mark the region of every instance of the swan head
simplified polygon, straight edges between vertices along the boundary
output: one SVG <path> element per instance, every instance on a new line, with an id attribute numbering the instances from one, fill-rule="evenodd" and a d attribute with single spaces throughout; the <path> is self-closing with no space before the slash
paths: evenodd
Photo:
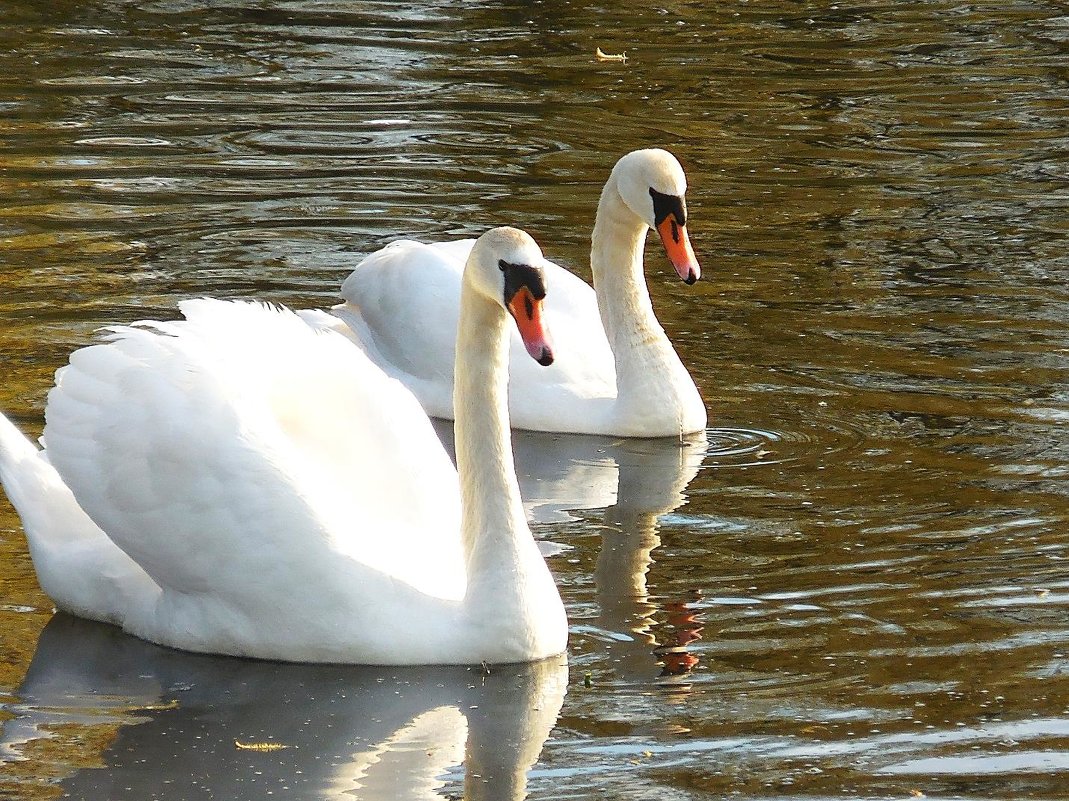
<path id="1" fill-rule="evenodd" d="M 682 280 L 688 284 L 693 284 L 699 279 L 701 270 L 689 240 L 686 227 L 687 218 L 685 196 L 687 186 L 684 171 L 676 158 L 665 149 L 652 148 L 633 151 L 623 156 L 614 167 L 612 174 L 623 203 L 649 227 L 655 229 L 660 237 L 667 255 Z"/>
<path id="2" fill-rule="evenodd" d="M 542 267 L 544 256 L 534 239 L 524 231 L 510 227 L 499 227 L 484 233 L 473 246 L 465 270 L 466 277 L 482 294 L 500 304 L 513 318 L 525 347 L 530 356 L 543 366 L 553 364 L 553 352 L 542 318 L 542 307 L 546 292 L 544 271 Z"/>

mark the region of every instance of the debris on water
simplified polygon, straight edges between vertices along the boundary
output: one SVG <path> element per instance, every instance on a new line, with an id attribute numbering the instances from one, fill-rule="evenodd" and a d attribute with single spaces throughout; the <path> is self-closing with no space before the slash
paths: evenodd
<path id="1" fill-rule="evenodd" d="M 628 58 L 625 52 L 618 54 L 612 54 L 606 53 L 598 46 L 595 55 L 598 61 L 605 61 L 626 62 Z"/>
<path id="2" fill-rule="evenodd" d="M 294 747 L 294 746 L 279 743 L 263 742 L 252 742 L 246 743 L 235 739 L 234 743 L 236 748 L 240 750 L 249 750 L 263 752 L 270 752 L 282 750 Z"/>

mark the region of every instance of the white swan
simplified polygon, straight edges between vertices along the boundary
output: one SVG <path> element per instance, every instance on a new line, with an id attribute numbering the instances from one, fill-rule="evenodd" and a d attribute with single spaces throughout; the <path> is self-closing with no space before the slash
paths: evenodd
<path id="1" fill-rule="evenodd" d="M 675 436 L 705 430 L 706 408 L 691 377 L 655 317 L 643 272 L 643 247 L 648 230 L 655 227 L 679 276 L 689 284 L 698 280 L 700 269 L 686 234 L 685 176 L 676 158 L 662 149 L 644 149 L 627 154 L 615 165 L 601 195 L 592 237 L 591 264 L 595 290 L 556 264 L 546 263 L 547 281 L 554 289 L 545 306 L 546 319 L 561 353 L 551 368 L 542 371 L 515 356 L 523 350 L 518 337 L 513 337 L 509 405 L 512 425 L 520 429 L 644 437 Z M 313 325 L 333 327 L 353 339 L 388 374 L 404 382 L 433 417 L 453 418 L 452 366 L 462 267 L 472 240 L 430 244 L 397 240 L 363 260 L 341 286 L 345 302 L 331 309 L 344 326 L 323 313 L 306 315 Z"/>
<path id="2" fill-rule="evenodd" d="M 482 236 L 471 250 L 464 273 L 457 354 L 456 471 L 415 398 L 333 333 L 313 331 L 294 314 L 258 304 L 201 300 L 182 303 L 183 321 L 113 328 L 108 342 L 76 351 L 49 396 L 41 452 L 5 418 L 0 419 L 0 479 L 23 521 L 40 584 L 60 608 L 80 616 L 115 623 L 143 639 L 188 650 L 295 661 L 407 664 L 529 661 L 561 653 L 566 647 L 567 624 L 561 598 L 526 524 L 513 466 L 506 406 L 507 312 L 512 312 L 532 354 L 546 364 L 553 359 L 538 320 L 544 288 L 539 247 L 523 231 L 501 227 Z"/>

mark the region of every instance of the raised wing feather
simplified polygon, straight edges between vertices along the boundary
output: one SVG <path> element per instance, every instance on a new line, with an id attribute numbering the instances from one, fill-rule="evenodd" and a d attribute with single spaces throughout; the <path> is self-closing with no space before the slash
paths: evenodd
<path id="1" fill-rule="evenodd" d="M 257 304 L 200 300 L 181 304 L 186 320 L 113 329 L 108 342 L 75 352 L 50 395 L 44 441 L 52 462 L 89 516 L 163 588 L 181 593 L 210 592 L 237 605 L 264 597 L 266 587 L 326 586 L 332 575 L 350 575 L 355 564 L 437 596 L 458 597 L 463 574 L 459 541 L 459 498 L 456 473 L 416 400 L 340 335 L 314 331 L 293 313 Z"/>

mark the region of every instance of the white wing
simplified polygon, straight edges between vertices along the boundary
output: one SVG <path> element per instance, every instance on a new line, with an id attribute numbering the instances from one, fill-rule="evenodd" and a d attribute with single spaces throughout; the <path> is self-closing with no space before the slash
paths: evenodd
<path id="1" fill-rule="evenodd" d="M 293 313 L 257 304 L 199 300 L 182 303 L 183 321 L 116 328 L 107 343 L 76 351 L 49 396 L 44 440 L 52 462 L 89 516 L 164 589 L 181 594 L 209 594 L 235 608 L 296 592 L 328 595 L 332 583 L 352 574 L 354 563 L 433 595 L 456 597 L 462 592 L 463 570 L 459 542 L 459 495 L 455 470 L 414 397 L 377 369 L 343 337 L 314 331 Z"/>

